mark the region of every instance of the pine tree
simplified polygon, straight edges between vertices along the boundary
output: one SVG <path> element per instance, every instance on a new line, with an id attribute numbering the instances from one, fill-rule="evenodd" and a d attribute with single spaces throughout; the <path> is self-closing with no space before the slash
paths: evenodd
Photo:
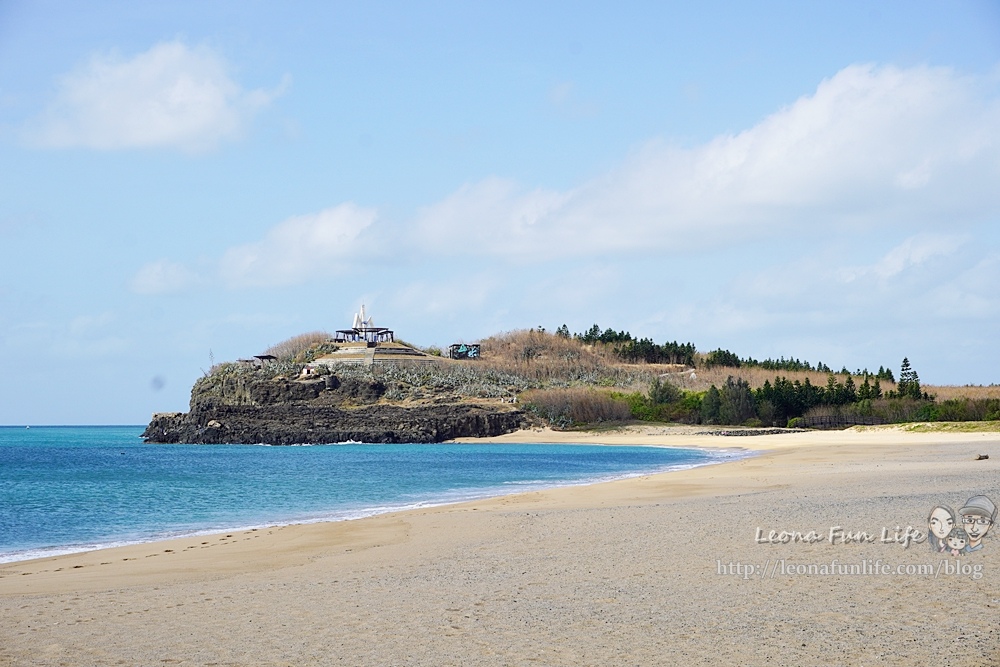
<path id="1" fill-rule="evenodd" d="M 857 400 L 860 401 L 869 400 L 873 398 L 873 390 L 869 380 L 868 374 L 865 374 L 863 382 L 857 390 Z"/>
<path id="2" fill-rule="evenodd" d="M 829 373 L 823 397 L 823 403 L 833 405 L 837 404 L 838 400 L 838 384 L 834 375 Z"/>
<path id="3" fill-rule="evenodd" d="M 748 382 L 738 377 L 728 376 L 726 383 L 720 391 L 720 398 L 719 419 L 720 423 L 736 425 L 741 424 L 756 416 L 756 412 L 751 391 Z"/>
<path id="4" fill-rule="evenodd" d="M 719 418 L 721 402 L 720 392 L 713 383 L 703 398 L 701 409 L 702 422 L 706 424 L 715 424 L 719 423 Z"/>
<path id="5" fill-rule="evenodd" d="M 849 374 L 843 386 L 843 393 L 842 402 L 846 404 L 849 403 L 853 403 L 858 400 L 858 397 L 856 387 L 852 377 Z"/>
<path id="6" fill-rule="evenodd" d="M 908 359 L 904 357 L 901 366 L 899 380 L 897 384 L 897 394 L 900 398 L 907 397 L 919 400 L 922 396 L 922 393 L 917 373 L 912 368 Z"/>
<path id="7" fill-rule="evenodd" d="M 593 344 L 597 342 L 601 334 L 600 327 L 595 323 L 591 328 L 582 335 L 578 336 L 581 341 L 588 344 Z"/>
<path id="8" fill-rule="evenodd" d="M 890 382 L 895 382 L 895 379 L 890 369 L 885 368 L 881 365 L 877 375 L 877 379 Z"/>

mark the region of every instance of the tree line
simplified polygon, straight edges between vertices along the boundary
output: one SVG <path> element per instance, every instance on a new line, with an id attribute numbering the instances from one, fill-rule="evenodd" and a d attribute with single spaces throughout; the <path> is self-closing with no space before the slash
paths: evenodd
<path id="1" fill-rule="evenodd" d="M 720 348 L 706 354 L 703 360 L 704 367 L 757 368 L 775 371 L 807 371 L 833 373 L 832 369 L 822 362 L 812 365 L 809 361 L 795 358 L 766 359 L 761 361 L 749 357 L 741 359 L 737 354 Z M 880 365 L 878 372 L 872 373 L 865 369 L 858 369 L 852 373 L 845 366 L 837 373 L 841 375 L 872 376 L 883 382 L 896 382 L 891 370 Z"/>
<path id="2" fill-rule="evenodd" d="M 658 344 L 649 338 L 636 339 L 626 330 L 617 331 L 610 327 L 602 330 L 596 323 L 583 333 L 571 333 L 567 325 L 563 324 L 555 330 L 555 335 L 567 339 L 572 338 L 589 345 L 602 344 L 612 346 L 615 353 L 622 361 L 633 363 L 643 362 L 653 364 L 682 364 L 696 367 L 697 349 L 693 342 L 681 343 L 675 341 Z M 704 355 L 700 362 L 701 367 L 760 368 L 766 370 L 791 372 L 808 371 L 834 373 L 829 366 L 821 362 L 813 365 L 809 362 L 792 357 L 787 359 L 783 356 L 778 359 L 767 359 L 759 361 L 750 357 L 742 358 L 730 351 L 719 348 Z M 867 369 L 854 371 L 853 375 L 867 378 L 871 377 L 879 381 L 893 383 L 895 378 L 891 370 L 880 365 L 878 372 L 872 373 Z M 849 376 L 853 374 L 845 366 L 839 371 L 840 375 Z"/>
<path id="3" fill-rule="evenodd" d="M 784 425 L 820 406 L 843 408 L 849 406 L 854 409 L 833 411 L 846 420 L 849 416 L 878 418 L 876 401 L 907 400 L 913 402 L 933 403 L 933 397 L 921 389 L 919 377 L 905 356 L 901 364 L 900 379 L 895 390 L 883 392 L 879 375 L 864 372 L 859 385 L 850 373 L 842 380 L 829 373 L 825 386 L 813 385 L 809 379 L 789 381 L 785 376 L 776 376 L 774 382 L 765 381 L 761 387 L 752 391 L 744 380 L 730 376 L 722 389 L 711 386 L 703 400 L 701 415 L 703 423 L 734 424 L 755 418 L 769 425 Z"/>
<path id="4" fill-rule="evenodd" d="M 696 348 L 693 343 L 681 343 L 675 341 L 658 344 L 649 338 L 636 339 L 627 331 L 616 331 L 610 328 L 603 330 L 596 324 L 584 333 L 570 334 L 568 327 L 564 324 L 556 329 L 555 335 L 568 339 L 573 338 L 583 343 L 591 345 L 600 343 L 612 346 L 616 356 L 623 361 L 630 363 L 673 364 L 695 365 Z"/>
<path id="5" fill-rule="evenodd" d="M 900 380 L 895 390 L 884 391 L 879 376 L 869 373 L 862 374 L 858 381 L 850 374 L 843 378 L 831 373 L 825 385 L 814 385 L 809 378 L 794 381 L 780 375 L 753 390 L 744 378 L 730 375 L 721 387 L 713 385 L 705 392 L 684 391 L 660 380 L 654 382 L 647 393 L 614 394 L 614 398 L 628 403 L 633 419 L 721 425 L 780 426 L 809 425 L 811 419 L 832 425 L 848 425 L 852 423 L 883 423 L 944 420 L 963 421 L 1000 418 L 1000 399 L 952 399 L 939 403 L 920 387 L 919 377 L 905 357 L 900 368 Z"/>

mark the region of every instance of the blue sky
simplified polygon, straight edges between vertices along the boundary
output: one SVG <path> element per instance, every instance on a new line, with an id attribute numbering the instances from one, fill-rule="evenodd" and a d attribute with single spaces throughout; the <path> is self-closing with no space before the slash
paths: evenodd
<path id="1" fill-rule="evenodd" d="M 445 345 L 535 325 L 583 331 L 594 322 L 655 339 L 689 341 L 705 352 L 720 346 L 756 358 L 792 356 L 837 367 L 897 367 L 907 355 L 926 384 L 1000 383 L 996 344 L 1000 322 L 1000 8 L 995 2 L 533 3 L 93 2 L 77 9 L 61 2 L 0 0 L 0 346 L 4 361 L 0 397 L 0 423 L 144 423 L 153 411 L 186 410 L 190 385 L 212 362 L 250 356 L 296 333 L 345 327 L 362 301 L 378 323 L 417 345 Z"/>

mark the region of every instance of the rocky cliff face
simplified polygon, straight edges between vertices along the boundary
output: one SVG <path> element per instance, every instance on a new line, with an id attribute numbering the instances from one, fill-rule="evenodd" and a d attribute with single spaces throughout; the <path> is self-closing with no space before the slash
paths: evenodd
<path id="1" fill-rule="evenodd" d="M 485 404 L 462 401 L 452 396 L 440 396 L 420 403 L 393 404 L 386 401 L 387 385 L 378 379 L 341 378 L 332 374 L 309 380 L 290 380 L 282 376 L 272 377 L 245 369 L 240 372 L 218 373 L 199 380 L 193 389 L 189 413 L 156 414 L 142 435 L 145 441 L 155 443 L 263 443 L 281 445 L 304 443 L 312 444 L 350 441 L 388 443 L 431 443 L 459 437 L 482 437 L 499 435 L 520 429 L 526 417 L 522 412 L 501 404 Z"/>

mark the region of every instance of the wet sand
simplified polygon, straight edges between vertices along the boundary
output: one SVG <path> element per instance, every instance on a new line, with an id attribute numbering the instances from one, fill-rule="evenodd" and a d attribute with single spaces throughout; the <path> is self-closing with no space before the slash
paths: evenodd
<path id="1" fill-rule="evenodd" d="M 1000 503 L 1000 433 L 918 434 L 895 431 L 811 433 L 748 437 L 695 436 L 690 430 L 648 428 L 598 433 L 519 432 L 496 440 L 751 448 L 760 455 L 731 463 L 589 486 L 563 488 L 351 521 L 244 531 L 0 565 L 0 664 L 23 665 L 663 665 L 1000 665 L 1000 539 L 991 531 L 979 552 L 955 558 L 933 554 L 927 544 L 903 545 L 892 540 L 909 526 L 925 532 L 928 512 L 939 502 L 958 509 L 968 497 L 982 493 Z M 773 530 L 818 535 L 816 541 L 758 543 Z"/>

